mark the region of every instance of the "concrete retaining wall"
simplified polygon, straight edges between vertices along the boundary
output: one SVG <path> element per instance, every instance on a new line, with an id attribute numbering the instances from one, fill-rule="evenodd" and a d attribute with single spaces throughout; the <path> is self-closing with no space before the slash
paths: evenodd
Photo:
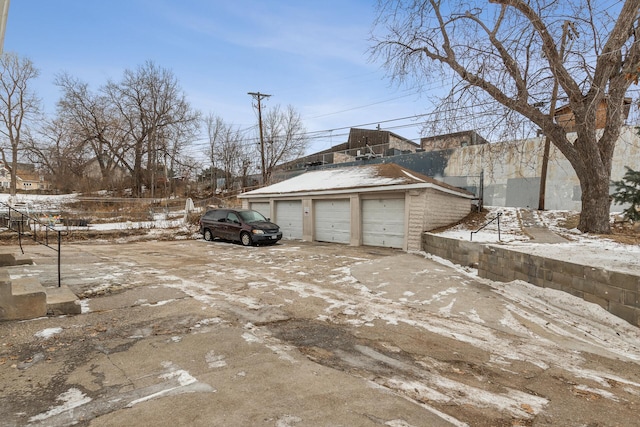
<path id="1" fill-rule="evenodd" d="M 475 243 L 441 237 L 425 233 L 423 239 L 423 250 L 461 265 L 472 265 L 476 261 L 479 276 L 495 281 L 508 282 L 515 280 L 522 280 L 537 286 L 564 291 L 592 303 L 596 303 L 612 314 L 625 320 L 633 325 L 640 326 L 640 276 L 622 272 L 614 271 L 547 258 L 493 245 Z"/>
<path id="2" fill-rule="evenodd" d="M 422 243 L 424 251 L 451 261 L 457 264 L 477 268 L 484 245 L 480 243 L 474 242 L 464 241 L 456 239 L 443 237 L 428 233 L 423 233 Z"/>

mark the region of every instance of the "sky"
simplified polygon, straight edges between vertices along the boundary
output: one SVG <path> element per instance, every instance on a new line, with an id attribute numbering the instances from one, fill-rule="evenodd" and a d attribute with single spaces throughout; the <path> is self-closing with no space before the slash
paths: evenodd
<path id="1" fill-rule="evenodd" d="M 272 95 L 263 101 L 264 108 L 293 106 L 301 115 L 306 129 L 313 135 L 308 152 L 316 152 L 346 141 L 349 127 L 382 128 L 419 142 L 421 122 L 412 117 L 430 111 L 430 101 L 411 88 L 393 83 L 379 62 L 371 60 L 369 36 L 376 15 L 375 0 L 312 0 L 303 2 L 244 0 L 230 1 L 208 0 L 124 0 L 98 1 L 76 0 L 11 0 L 3 50 L 29 58 L 41 72 L 33 86 L 48 115 L 53 116 L 60 92 L 54 83 L 55 76 L 64 72 L 88 83 L 94 91 L 109 80 L 120 81 L 125 69 L 134 70 L 148 61 L 173 72 L 192 106 L 206 115 L 211 113 L 243 129 L 257 126 L 257 117 L 249 91 Z M 199 139 L 191 149 L 196 157 L 205 150 L 205 139 Z"/>

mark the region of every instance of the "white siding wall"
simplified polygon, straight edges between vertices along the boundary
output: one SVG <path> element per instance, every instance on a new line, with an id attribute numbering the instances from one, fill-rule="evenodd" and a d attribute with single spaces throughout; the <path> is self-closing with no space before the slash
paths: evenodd
<path id="1" fill-rule="evenodd" d="M 407 250 L 412 251 L 418 251 L 422 249 L 422 234 L 425 230 L 424 229 L 425 217 L 429 214 L 426 203 L 426 190 L 412 190 L 408 192 L 407 198 L 408 216 L 407 237 Z"/>
<path id="2" fill-rule="evenodd" d="M 425 200 L 427 212 L 424 218 L 423 231 L 427 231 L 454 223 L 460 220 L 470 213 L 471 209 L 471 200 L 428 188 L 425 195 Z"/>

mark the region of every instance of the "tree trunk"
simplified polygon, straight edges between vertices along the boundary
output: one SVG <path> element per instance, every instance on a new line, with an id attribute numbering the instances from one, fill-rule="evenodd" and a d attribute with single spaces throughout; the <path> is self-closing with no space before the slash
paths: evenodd
<path id="1" fill-rule="evenodd" d="M 11 179 L 10 186 L 10 195 L 15 198 L 17 191 L 17 169 L 18 161 L 17 163 L 18 153 L 18 147 L 16 141 L 11 141 L 12 147 L 12 156 L 11 171 L 10 175 Z"/>
<path id="2" fill-rule="evenodd" d="M 142 167 L 142 150 L 140 144 L 142 143 L 137 143 L 135 149 L 134 166 L 133 175 L 134 179 L 133 192 L 133 197 L 141 197 L 142 195 L 143 174 Z"/>
<path id="3" fill-rule="evenodd" d="M 609 194 L 609 190 L 610 172 L 600 171 L 595 168 L 579 172 L 575 170 L 580 180 L 582 194 L 581 198 L 582 206 L 578 228 L 583 232 L 601 234 L 611 234 L 610 219 L 610 210 L 611 198 Z"/>

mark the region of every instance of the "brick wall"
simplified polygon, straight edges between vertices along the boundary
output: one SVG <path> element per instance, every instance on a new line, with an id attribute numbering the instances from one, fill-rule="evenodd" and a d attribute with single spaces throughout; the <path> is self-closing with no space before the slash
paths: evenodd
<path id="1" fill-rule="evenodd" d="M 612 314 L 636 326 L 640 326 L 640 276 L 618 271 L 611 271 L 600 268 L 547 258 L 493 245 L 481 244 L 443 237 L 424 232 L 422 241 L 424 251 L 462 265 L 478 265 L 478 276 L 496 281 L 507 282 L 515 280 L 522 280 L 540 287 L 549 288 L 563 291 L 600 306 Z"/>

